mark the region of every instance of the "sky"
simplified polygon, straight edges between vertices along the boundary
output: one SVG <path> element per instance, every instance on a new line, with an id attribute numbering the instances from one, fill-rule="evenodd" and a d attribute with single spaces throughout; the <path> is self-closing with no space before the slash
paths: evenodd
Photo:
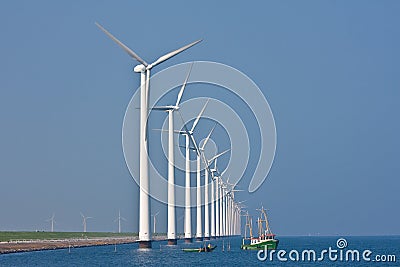
<path id="1" fill-rule="evenodd" d="M 268 178 L 255 193 L 242 192 L 237 194 L 254 216 L 261 203 L 267 208 L 272 230 L 278 235 L 399 235 L 399 170 L 400 128 L 398 120 L 400 93 L 399 53 L 400 41 L 400 3 L 396 1 L 264 1 L 244 3 L 206 1 L 188 3 L 181 1 L 164 2 L 126 1 L 1 1 L 0 6 L 0 146 L 0 230 L 49 230 L 50 224 L 45 221 L 55 213 L 55 231 L 82 231 L 81 213 L 94 218 L 88 221 L 88 231 L 116 231 L 118 211 L 128 220 L 121 225 L 124 231 L 138 231 L 138 188 L 126 167 L 121 143 L 122 125 L 126 108 L 139 83 L 139 77 L 131 71 L 136 63 L 102 33 L 93 23 L 99 22 L 145 59 L 151 61 L 163 54 L 199 38 L 203 39 L 202 43 L 154 68 L 153 73 L 182 62 L 201 60 L 219 62 L 233 67 L 244 73 L 258 85 L 271 107 L 276 124 L 277 144 L 275 159 Z M 160 212 L 157 218 L 157 231 L 166 232 L 166 207 L 153 199 L 152 212 Z M 193 90 L 186 90 L 183 101 L 197 95 Z M 182 221 L 178 214 L 178 232 L 182 232 Z M 208 128 L 199 124 L 200 129 L 205 135 Z M 239 182 L 239 188 L 246 189 L 248 184 Z"/>

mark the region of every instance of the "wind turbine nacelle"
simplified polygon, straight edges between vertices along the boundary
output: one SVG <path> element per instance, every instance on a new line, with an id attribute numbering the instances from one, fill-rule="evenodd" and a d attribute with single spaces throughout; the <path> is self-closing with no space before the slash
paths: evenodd
<path id="1" fill-rule="evenodd" d="M 135 71 L 133 72 L 140 72 L 138 73 L 143 72 L 147 69 L 146 68 L 143 64 L 138 64 L 140 65 L 135 66 L 133 70 Z"/>

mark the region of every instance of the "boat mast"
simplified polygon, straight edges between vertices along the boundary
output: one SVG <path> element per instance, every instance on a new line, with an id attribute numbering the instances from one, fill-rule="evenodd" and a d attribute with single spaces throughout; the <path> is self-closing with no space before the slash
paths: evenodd
<path id="1" fill-rule="evenodd" d="M 246 219 L 245 235 L 245 239 L 246 237 L 246 229 L 248 226 L 249 230 L 249 237 L 251 238 L 253 237 L 252 230 L 252 219 L 247 210 Z"/>
<path id="2" fill-rule="evenodd" d="M 262 206 L 259 210 L 261 213 L 259 220 L 259 235 L 261 236 L 264 230 L 262 224 L 264 221 L 265 225 L 265 234 L 272 234 L 270 230 L 268 221 L 266 211 Z"/>
<path id="3" fill-rule="evenodd" d="M 249 228 L 249 234 L 250 240 L 253 236 L 252 231 L 252 221 L 251 217 L 248 212 L 247 210 L 245 217 L 246 217 L 245 234 L 244 232 L 243 246 L 244 244 L 244 240 L 247 239 L 247 228 Z"/>
<path id="4" fill-rule="evenodd" d="M 250 233 L 250 237 L 253 238 L 252 229 L 252 218 L 250 215 L 249 219 L 250 225 L 249 223 L 250 227 L 249 229 Z"/>

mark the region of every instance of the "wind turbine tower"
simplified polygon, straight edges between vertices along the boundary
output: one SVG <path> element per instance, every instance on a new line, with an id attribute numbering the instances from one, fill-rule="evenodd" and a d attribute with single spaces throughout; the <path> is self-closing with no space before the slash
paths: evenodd
<path id="1" fill-rule="evenodd" d="M 126 220 L 124 217 L 121 217 L 120 211 L 119 209 L 118 217 L 113 221 L 116 222 L 118 221 L 118 233 L 121 233 L 121 220 L 127 221 Z"/>
<path id="2" fill-rule="evenodd" d="M 168 112 L 168 192 L 167 229 L 167 233 L 168 245 L 176 245 L 177 243 L 176 233 L 175 196 L 175 181 L 174 146 L 174 131 L 173 127 L 174 123 L 174 112 L 179 110 L 179 105 L 181 100 L 192 69 L 194 63 L 192 63 L 190 67 L 189 71 L 183 84 L 178 94 L 175 106 L 158 106 L 151 108 L 154 110 L 160 110 Z"/>
<path id="3" fill-rule="evenodd" d="M 49 219 L 45 221 L 50 222 L 51 222 L 51 232 L 54 232 L 54 225 L 55 221 L 54 217 L 55 219 L 55 214 L 53 213 L 52 217 Z"/>
<path id="4" fill-rule="evenodd" d="M 85 216 L 81 213 L 80 213 L 82 217 L 83 221 L 82 223 L 83 225 L 83 232 L 87 232 L 87 220 L 93 218 L 91 217 L 87 217 Z"/>
<path id="5" fill-rule="evenodd" d="M 156 214 L 152 215 L 153 217 L 153 232 L 155 235 L 156 231 L 156 217 L 159 213 L 158 211 Z"/>
<path id="6" fill-rule="evenodd" d="M 196 143 L 193 135 L 195 127 L 196 127 L 209 101 L 209 98 L 207 101 L 193 123 L 191 130 L 188 129 L 182 117 L 181 118 L 183 122 L 184 131 L 179 132 L 185 136 L 185 218 L 184 227 L 185 239 L 185 243 L 192 243 L 191 220 L 191 207 L 190 203 L 191 199 L 190 186 L 190 175 L 191 177 L 190 168 L 190 143 L 192 143 L 196 152 L 199 157 L 200 151 Z M 199 174 L 200 169 L 196 170 Z M 201 224 L 201 217 L 200 222 Z"/>

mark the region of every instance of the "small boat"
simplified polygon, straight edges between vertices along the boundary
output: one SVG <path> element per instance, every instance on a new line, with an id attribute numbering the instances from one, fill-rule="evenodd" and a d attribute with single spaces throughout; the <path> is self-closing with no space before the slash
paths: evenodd
<path id="1" fill-rule="evenodd" d="M 267 216 L 265 209 L 262 206 L 260 210 L 261 214 L 258 219 L 259 237 L 253 237 L 252 228 L 252 220 L 247 211 L 246 222 L 245 235 L 242 241 L 241 249 L 246 250 L 261 250 L 266 248 L 269 250 L 274 250 L 278 247 L 279 240 L 275 239 L 275 235 L 271 232 L 268 221 Z M 248 227 L 250 236 L 246 238 L 246 231 Z"/>
<path id="2" fill-rule="evenodd" d="M 185 252 L 210 252 L 214 250 L 217 246 L 211 246 L 211 244 L 207 245 L 209 246 L 206 246 L 198 248 L 187 248 L 181 249 Z"/>

